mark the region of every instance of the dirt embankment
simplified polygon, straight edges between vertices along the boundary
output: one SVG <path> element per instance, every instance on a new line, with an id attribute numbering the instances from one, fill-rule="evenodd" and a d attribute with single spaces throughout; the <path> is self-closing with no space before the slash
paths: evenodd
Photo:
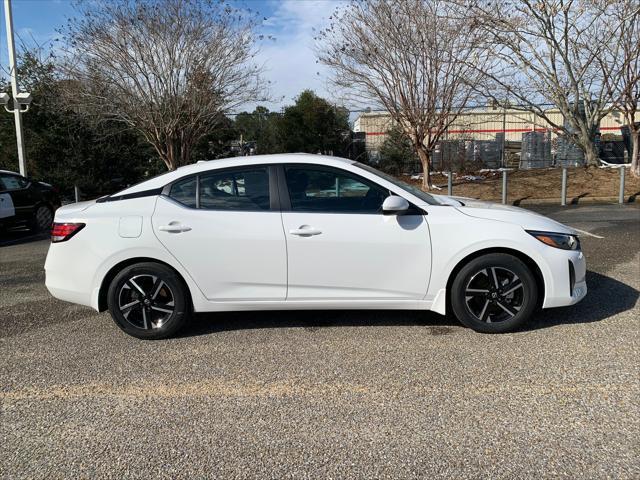
<path id="1" fill-rule="evenodd" d="M 516 203 L 537 200 L 560 200 L 561 192 L 561 168 L 548 168 L 544 169 L 509 171 L 508 176 L 508 203 Z M 567 203 L 576 203 L 593 199 L 618 198 L 621 174 L 617 169 L 589 167 L 585 168 L 568 168 Z M 498 171 L 479 171 L 471 174 L 454 174 L 453 187 L 453 195 L 458 196 L 476 198 L 484 200 L 500 201 L 502 193 L 502 173 Z M 625 201 L 640 201 L 640 178 L 634 178 L 627 168 L 625 184 Z M 432 177 L 433 183 L 442 190 L 435 189 L 434 193 L 447 194 L 447 174 L 435 173 Z M 422 180 L 412 179 L 411 182 L 420 185 Z"/>

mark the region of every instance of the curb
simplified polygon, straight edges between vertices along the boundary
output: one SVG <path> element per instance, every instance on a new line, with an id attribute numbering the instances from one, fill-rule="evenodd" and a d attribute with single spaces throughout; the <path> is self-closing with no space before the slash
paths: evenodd
<path id="1" fill-rule="evenodd" d="M 566 206 L 592 204 L 619 204 L 617 196 L 605 197 L 572 197 L 568 196 Z M 525 198 L 513 200 L 509 200 L 506 204 L 515 206 L 532 205 L 554 205 L 561 206 L 561 199 L 559 198 Z M 625 196 L 625 202 L 620 205 L 634 204 L 638 204 L 639 198 L 637 198 L 637 194 Z M 496 199 L 495 202 L 500 202 L 500 199 Z"/>

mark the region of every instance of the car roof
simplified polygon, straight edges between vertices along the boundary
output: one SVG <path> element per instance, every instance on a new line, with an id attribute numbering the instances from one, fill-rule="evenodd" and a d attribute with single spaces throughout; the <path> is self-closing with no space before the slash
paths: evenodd
<path id="1" fill-rule="evenodd" d="M 0 173 L 15 175 L 22 176 L 19 173 L 11 171 L 5 170 L 0 169 Z"/>
<path id="2" fill-rule="evenodd" d="M 243 166 L 286 163 L 299 163 L 318 164 L 330 166 L 338 166 L 355 163 L 348 159 L 324 155 L 303 153 L 288 153 L 286 154 L 279 154 L 259 155 L 235 157 L 205 161 L 201 161 L 196 163 L 180 167 L 174 171 L 167 172 L 118 192 L 113 195 L 116 196 L 125 195 L 138 192 L 160 188 L 178 179 L 188 175 L 211 170 Z"/>
<path id="3" fill-rule="evenodd" d="M 271 164 L 292 162 L 293 163 L 336 163 L 340 164 L 349 163 L 353 163 L 353 160 L 342 158 L 317 154 L 301 153 L 285 153 L 281 154 L 276 154 L 258 155 L 234 157 L 199 162 L 178 168 L 176 171 L 183 172 L 188 171 L 192 173 L 214 169 L 224 168 L 256 164 Z"/>

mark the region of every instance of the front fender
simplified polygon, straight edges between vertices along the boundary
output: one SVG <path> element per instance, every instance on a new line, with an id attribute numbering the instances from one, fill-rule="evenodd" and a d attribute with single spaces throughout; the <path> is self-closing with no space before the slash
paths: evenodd
<path id="1" fill-rule="evenodd" d="M 451 221 L 451 217 L 440 222 L 437 216 L 429 215 L 430 229 L 432 236 L 433 254 L 431 282 L 424 300 L 432 303 L 431 309 L 442 314 L 446 314 L 446 288 L 453 272 L 460 263 L 482 251 L 501 250 L 512 251 L 528 257 L 539 267 L 544 284 L 545 296 L 542 307 L 547 306 L 550 296 L 554 296 L 557 289 L 558 278 L 563 279 L 561 266 L 566 266 L 566 252 L 548 247 L 530 235 L 520 226 L 504 222 L 473 218 L 466 216 L 463 224 Z M 554 267 L 552 263 L 564 260 Z"/>

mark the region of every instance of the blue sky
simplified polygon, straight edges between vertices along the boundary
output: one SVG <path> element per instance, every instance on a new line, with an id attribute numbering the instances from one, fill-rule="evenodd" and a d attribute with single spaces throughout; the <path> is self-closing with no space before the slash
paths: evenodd
<path id="1" fill-rule="evenodd" d="M 270 109 L 278 109 L 283 105 L 292 103 L 292 99 L 304 88 L 311 88 L 319 94 L 339 103 L 339 99 L 332 98 L 327 87 L 327 71 L 316 63 L 316 58 L 312 50 L 314 31 L 322 27 L 337 4 L 337 0 L 244 0 L 245 5 L 260 12 L 267 19 L 262 26 L 263 31 L 277 37 L 275 42 L 266 40 L 260 46 L 260 53 L 258 61 L 266 67 L 265 78 L 271 81 L 271 94 L 278 101 L 267 105 Z M 58 37 L 56 29 L 65 23 L 68 17 L 73 16 L 74 12 L 71 0 L 12 0 L 14 25 L 15 32 L 23 41 L 44 44 Z M 8 61 L 4 13 L 0 25 L 0 64 L 5 72 Z M 250 110 L 254 105 L 246 105 Z"/>

